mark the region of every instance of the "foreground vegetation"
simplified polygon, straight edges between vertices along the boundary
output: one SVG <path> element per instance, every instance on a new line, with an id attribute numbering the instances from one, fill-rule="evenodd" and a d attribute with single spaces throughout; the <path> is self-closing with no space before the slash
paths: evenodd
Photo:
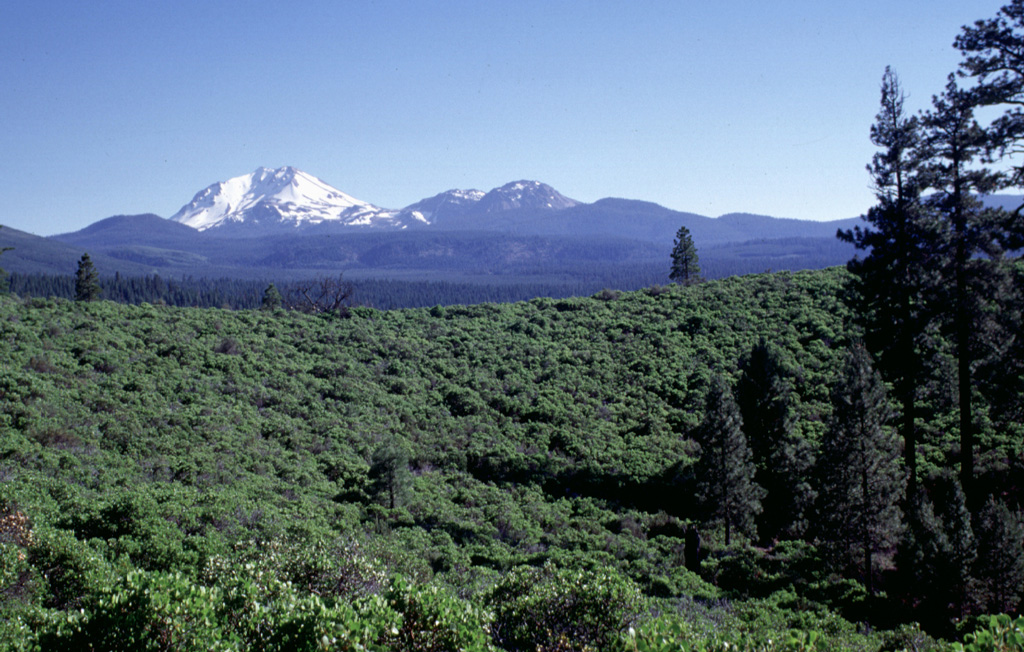
<path id="1" fill-rule="evenodd" d="M 927 643 L 931 638 L 911 623 L 923 620 L 933 635 L 956 636 L 951 613 L 919 613 L 892 565 L 896 549 L 885 551 L 877 596 L 828 556 L 813 532 L 754 548 L 744 533 L 725 546 L 723 524 L 703 509 L 694 472 L 712 379 L 719 374 L 734 386 L 752 349 L 769 340 L 791 385 L 795 436 L 817 450 L 829 427 L 832 387 L 854 331 L 840 297 L 849 276 L 836 269 L 809 273 L 763 275 L 599 297 L 385 312 L 355 307 L 346 318 L 275 310 L 233 311 L 0 297 L 0 523 L 2 638 L 8 650 L 77 646 L 87 649 L 352 649 L 382 647 L 405 649 L 697 649 L 730 641 L 748 649 L 875 649 Z M 1020 437 L 992 430 L 983 434 L 992 487 L 1005 494 L 1020 486 Z M 951 437 L 938 429 L 921 443 L 922 477 L 939 477 L 952 462 Z M 699 570 L 687 570 L 684 538 L 691 523 L 701 528 L 703 548 Z M 933 408 L 940 421 L 955 408 L 938 397 Z"/>

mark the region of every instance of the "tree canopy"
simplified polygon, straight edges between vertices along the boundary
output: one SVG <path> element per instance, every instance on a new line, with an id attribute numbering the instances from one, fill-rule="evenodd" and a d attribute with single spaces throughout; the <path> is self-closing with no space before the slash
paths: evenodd
<path id="1" fill-rule="evenodd" d="M 672 263 L 669 278 L 679 284 L 687 285 L 698 281 L 701 273 L 697 251 L 690 233 L 686 226 L 681 226 L 676 235 L 672 255 Z"/>
<path id="2" fill-rule="evenodd" d="M 75 281 L 75 300 L 87 302 L 94 301 L 99 298 L 101 291 L 98 274 L 88 254 L 84 253 L 79 261 Z"/>

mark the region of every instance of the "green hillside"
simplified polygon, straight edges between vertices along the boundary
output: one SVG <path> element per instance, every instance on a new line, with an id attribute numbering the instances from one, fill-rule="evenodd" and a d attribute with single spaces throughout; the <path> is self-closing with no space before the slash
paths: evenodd
<path id="1" fill-rule="evenodd" d="M 921 621 L 891 565 L 882 574 L 883 593 L 872 595 L 821 552 L 812 529 L 800 539 L 763 544 L 741 535 L 725 548 L 722 529 L 698 506 L 695 468 L 710 382 L 719 373 L 734 387 L 743 361 L 758 343 L 771 342 L 792 388 L 795 436 L 817 451 L 832 413 L 830 393 L 854 333 L 841 297 L 847 272 L 831 270 L 738 277 L 695 285 L 580 298 L 395 311 L 354 308 L 348 318 L 277 311 L 230 311 L 0 297 L 0 649 L 272 649 L 698 649 L 696 642 L 733 642 L 746 649 L 891 649 L 932 640 L 909 622 Z M 988 431 L 983 438 L 988 457 L 1011 478 L 1021 444 L 1011 433 Z M 946 436 L 938 432 L 921 442 L 922 477 L 949 465 Z M 698 526 L 703 541 L 700 570 L 687 570 L 685 531 Z M 934 403 L 935 420 L 948 422 L 950 406 Z"/>

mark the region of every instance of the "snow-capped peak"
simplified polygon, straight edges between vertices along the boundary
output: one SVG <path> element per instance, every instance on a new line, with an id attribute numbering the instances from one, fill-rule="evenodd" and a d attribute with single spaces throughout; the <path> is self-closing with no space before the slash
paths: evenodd
<path id="1" fill-rule="evenodd" d="M 464 214 L 474 207 L 485 195 L 483 191 L 473 189 L 467 190 L 453 189 L 419 201 L 402 209 L 402 215 L 418 216 L 422 220 L 431 224 L 436 224 L 439 220 Z"/>
<path id="2" fill-rule="evenodd" d="M 449 219 L 520 209 L 537 210 L 560 210 L 578 204 L 545 184 L 535 181 L 513 182 L 489 191 L 453 189 L 420 201 L 401 210 L 384 209 L 346 194 L 323 181 L 291 166 L 274 169 L 260 167 L 251 173 L 214 184 L 199 192 L 170 219 L 201 231 L 228 226 L 277 230 L 323 224 L 346 226 L 379 226 L 403 229 L 408 227 L 444 223 Z"/>
<path id="3" fill-rule="evenodd" d="M 544 209 L 559 210 L 577 205 L 576 201 L 562 195 L 549 185 L 536 181 L 522 180 L 506 184 L 487 193 L 479 202 L 479 208 L 485 212 L 494 212 L 517 209 Z"/>
<path id="4" fill-rule="evenodd" d="M 390 223 L 396 214 L 355 198 L 306 173 L 288 165 L 277 169 L 261 167 L 251 173 L 214 184 L 196 194 L 192 201 L 184 206 L 170 219 L 203 231 L 210 228 L 233 224 L 249 223 L 266 225 L 301 226 L 329 221 L 355 225 L 369 225 L 382 222 Z"/>

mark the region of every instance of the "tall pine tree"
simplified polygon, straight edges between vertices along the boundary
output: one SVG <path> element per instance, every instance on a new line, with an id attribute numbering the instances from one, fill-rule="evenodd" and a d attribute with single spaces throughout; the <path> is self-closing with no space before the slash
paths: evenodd
<path id="1" fill-rule="evenodd" d="M 685 285 L 693 284 L 700 279 L 700 269 L 697 251 L 690 233 L 686 226 L 681 226 L 677 232 L 672 253 L 672 265 L 670 273 L 670 280 Z"/>
<path id="2" fill-rule="evenodd" d="M 1004 112 L 992 122 L 988 130 L 989 142 L 985 152 L 988 157 L 997 156 L 1010 163 L 1007 187 L 1024 188 L 1024 163 L 1019 159 L 1024 150 L 1024 22 L 1024 0 L 1013 0 L 1000 9 L 995 18 L 976 21 L 973 25 L 964 27 L 954 43 L 963 56 L 959 72 L 977 82 L 971 90 L 974 101 L 980 105 L 1005 107 Z M 1000 344 L 977 369 L 977 377 L 997 419 L 997 427 L 1005 431 L 1017 430 L 1009 437 L 1019 441 L 1024 434 L 1024 358 L 1024 277 L 1018 267 L 1006 275 L 1002 285 L 998 315 L 1000 335 L 994 342 Z M 1014 210 L 1003 215 L 1003 248 L 1008 251 L 1024 251 L 1024 204 L 1020 204 Z"/>
<path id="3" fill-rule="evenodd" d="M 846 355 L 840 375 L 832 393 L 833 415 L 823 442 L 819 465 L 820 490 L 819 533 L 836 565 L 860 573 L 869 592 L 873 591 L 877 560 L 895 549 L 901 526 L 900 504 L 905 486 L 904 472 L 899 463 L 898 441 L 885 425 L 891 415 L 882 379 L 872 366 L 869 353 L 861 345 L 855 345 Z"/>
<path id="4" fill-rule="evenodd" d="M 967 497 L 972 497 L 975 450 L 972 367 L 987 355 L 998 338 L 989 315 L 994 313 L 995 301 L 1005 277 L 1001 266 L 1004 218 L 1002 211 L 984 207 L 978 197 L 1000 189 L 1001 177 L 975 163 L 984 156 L 989 140 L 987 132 L 974 120 L 975 96 L 957 86 L 955 75 L 950 75 L 945 92 L 933 98 L 933 108 L 922 117 L 924 132 L 923 145 L 929 156 L 924 171 L 925 186 L 933 190 L 925 202 L 940 220 L 939 235 L 932 241 L 933 257 L 930 266 L 941 274 L 943 282 L 935 285 L 929 300 L 933 311 L 954 341 L 957 364 L 961 472 L 960 483 Z"/>
<path id="5" fill-rule="evenodd" d="M 754 536 L 754 518 L 761 510 L 761 500 L 765 492 L 754 480 L 754 468 L 751 451 L 742 429 L 742 421 L 730 388 L 722 377 L 714 376 L 707 396 L 704 422 L 697 432 L 697 441 L 701 448 L 700 457 L 695 469 L 698 501 L 707 520 L 723 523 L 726 545 L 730 545 L 733 528 L 749 536 Z"/>
<path id="6" fill-rule="evenodd" d="M 931 244 L 937 237 L 938 223 L 922 204 L 922 171 L 924 162 L 921 147 L 921 125 L 916 117 L 908 115 L 904 107 L 905 95 L 897 75 L 888 66 L 882 78 L 880 109 L 871 131 L 871 142 L 879 148 L 869 167 L 877 202 L 863 218 L 870 226 L 837 232 L 838 237 L 869 253 L 864 259 L 854 258 L 847 266 L 856 278 L 851 295 L 855 310 L 865 329 L 865 344 L 878 357 L 880 371 L 892 383 L 901 408 L 899 429 L 904 442 L 904 460 L 909 473 L 909 494 L 913 494 L 917 480 L 917 393 L 923 377 L 929 315 L 923 308 L 923 297 L 937 282 L 937 273 L 928 262 L 932 257 Z"/>
<path id="7" fill-rule="evenodd" d="M 972 90 L 973 102 L 980 105 L 1001 105 L 1009 107 L 992 125 L 990 145 L 1001 155 L 1015 155 L 1024 152 L 1024 76 L 1024 0 L 1013 0 L 1000 9 L 995 18 L 977 21 L 971 26 L 964 26 L 954 43 L 964 57 L 960 67 L 962 74 L 976 79 L 977 83 Z M 1019 163 L 1013 167 L 1009 186 L 1024 187 L 1024 165 Z M 1012 220 L 1018 227 L 1011 230 L 1019 237 L 1021 233 L 1020 220 Z M 1019 240 L 1011 248 L 1019 248 L 1021 244 Z M 1015 215 L 1019 215 L 1022 207 L 1017 208 Z"/>

